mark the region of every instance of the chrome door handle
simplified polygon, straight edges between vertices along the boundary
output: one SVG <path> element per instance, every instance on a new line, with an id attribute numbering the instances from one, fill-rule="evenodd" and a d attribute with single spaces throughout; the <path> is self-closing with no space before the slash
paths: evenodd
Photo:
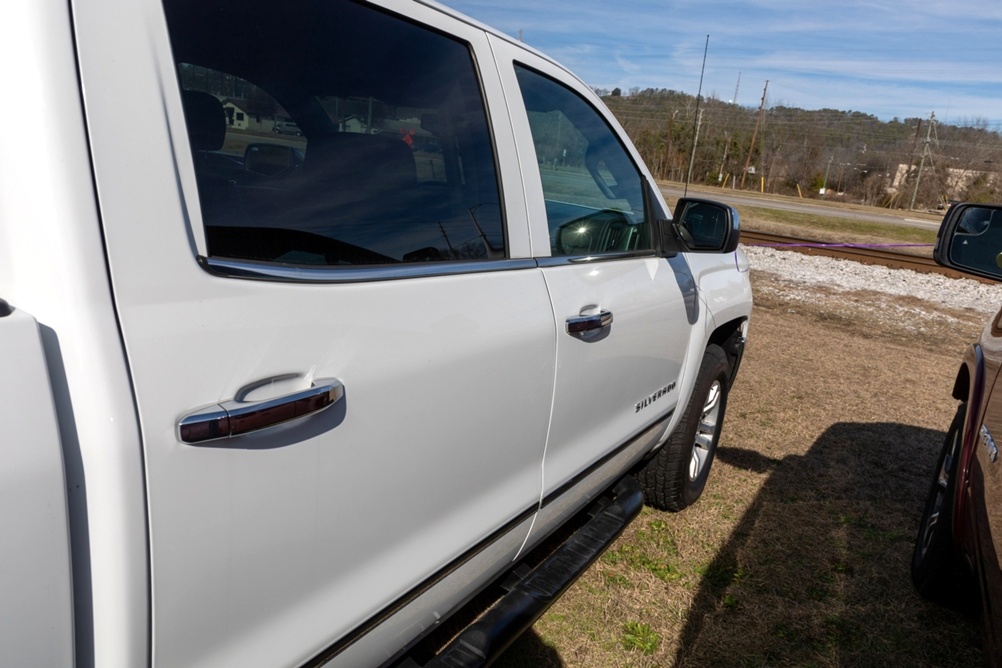
<path id="1" fill-rule="evenodd" d="M 182 443 L 194 444 L 246 434 L 321 412 L 338 402 L 344 395 L 343 383 L 334 379 L 317 379 L 310 388 L 267 400 L 246 402 L 233 400 L 207 406 L 180 419 L 177 426 L 177 437 Z"/>
<path id="2" fill-rule="evenodd" d="M 591 315 L 568 318 L 566 322 L 567 333 L 574 335 L 579 334 L 584 334 L 607 327 L 613 323 L 613 315 L 611 311 L 602 311 L 599 313 Z"/>

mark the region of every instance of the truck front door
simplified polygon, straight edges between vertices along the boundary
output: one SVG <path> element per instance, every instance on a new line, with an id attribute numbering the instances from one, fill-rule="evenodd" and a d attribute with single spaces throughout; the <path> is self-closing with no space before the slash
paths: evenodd
<path id="1" fill-rule="evenodd" d="M 545 455 L 543 501 L 643 434 L 648 448 L 664 432 L 665 420 L 678 404 L 682 389 L 682 369 L 698 317 L 692 280 L 684 261 L 670 262 L 656 253 L 656 203 L 646 185 L 650 180 L 609 119 L 589 102 L 579 83 L 551 64 L 502 41 L 493 40 L 517 136 L 534 243 L 533 250 L 545 279 L 557 326 L 557 367 L 553 410 Z"/>

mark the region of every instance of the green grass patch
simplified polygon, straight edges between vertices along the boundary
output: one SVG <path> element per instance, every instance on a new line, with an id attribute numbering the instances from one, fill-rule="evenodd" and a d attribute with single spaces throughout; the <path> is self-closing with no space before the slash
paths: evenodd
<path id="1" fill-rule="evenodd" d="M 820 232 L 836 236 L 859 236 L 886 239 L 891 242 L 912 243 L 934 243 L 936 238 L 936 230 L 916 227 L 850 219 L 763 207 L 738 207 L 744 225 L 750 229 L 755 229 L 755 223 L 773 224 L 798 228 L 803 230 L 803 235 L 809 237 L 811 232 Z"/>
<path id="2" fill-rule="evenodd" d="M 639 651 L 645 654 L 654 654 L 658 649 L 661 642 L 661 636 L 647 624 L 636 622 L 625 622 L 623 629 L 623 634 L 621 640 L 622 645 L 626 650 L 633 651 Z"/>
<path id="3" fill-rule="evenodd" d="M 627 576 L 620 573 L 605 573 L 604 578 L 606 584 L 614 586 L 625 587 L 630 585 L 631 581 Z"/>
<path id="4" fill-rule="evenodd" d="M 631 569 L 649 572 L 659 579 L 665 582 L 673 582 L 681 578 L 681 573 L 669 563 L 651 556 L 638 546 L 630 544 L 624 544 L 606 552 L 602 558 L 606 563 L 613 565 L 625 565 Z"/>

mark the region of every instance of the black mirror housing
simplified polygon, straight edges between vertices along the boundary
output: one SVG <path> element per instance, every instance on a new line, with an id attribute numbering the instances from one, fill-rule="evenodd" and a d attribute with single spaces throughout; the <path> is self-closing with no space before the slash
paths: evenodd
<path id="1" fill-rule="evenodd" d="M 670 215 L 666 209 L 662 206 L 660 198 L 656 195 L 656 187 L 652 182 L 647 182 L 645 195 L 646 203 L 652 223 L 652 235 L 659 255 L 668 258 L 675 256 L 684 249 L 673 230 Z"/>
<path id="2" fill-rule="evenodd" d="M 733 207 L 716 201 L 693 198 L 682 198 L 677 201 L 672 227 L 685 249 L 691 252 L 730 253 L 737 249 L 740 236 L 740 221 L 738 211 Z"/>
<path id="3" fill-rule="evenodd" d="M 941 265 L 973 275 L 1002 282 L 1002 205 L 987 205 L 967 203 L 953 205 L 946 213 L 939 229 L 933 258 Z"/>

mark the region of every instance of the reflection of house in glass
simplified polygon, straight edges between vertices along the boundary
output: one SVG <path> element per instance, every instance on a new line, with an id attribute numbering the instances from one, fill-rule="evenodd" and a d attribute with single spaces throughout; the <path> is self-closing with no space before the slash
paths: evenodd
<path id="1" fill-rule="evenodd" d="M 446 178 L 442 148 L 438 137 L 422 126 L 422 119 L 420 114 L 406 118 L 396 118 L 386 114 L 392 109 L 380 104 L 379 113 L 372 114 L 370 127 L 366 118 L 353 114 L 339 118 L 332 117 L 341 133 L 369 134 L 379 134 L 384 136 L 397 137 L 411 148 L 414 156 L 418 179 L 422 182 L 433 181 L 444 182 Z M 329 113 L 337 107 L 326 100 L 325 108 Z"/>
<path id="2" fill-rule="evenodd" d="M 249 118 L 244 109 L 244 104 L 242 100 L 234 100 L 230 98 L 225 98 L 222 102 L 226 118 L 227 125 L 233 128 L 241 130 L 249 130 Z"/>
<path id="3" fill-rule="evenodd" d="M 226 118 L 226 124 L 229 129 L 261 133 L 278 132 L 277 128 L 284 120 L 296 130 L 288 134 L 299 134 L 298 130 L 292 122 L 280 116 L 283 111 L 279 105 L 269 98 L 264 106 L 258 101 L 230 97 L 220 98 Z M 255 105 L 277 115 L 257 113 L 254 111 Z M 262 94 L 258 94 L 259 99 Z"/>
<path id="4" fill-rule="evenodd" d="M 182 63 L 179 66 L 179 73 L 184 89 L 204 91 L 216 97 L 223 105 L 228 129 L 260 133 L 273 133 L 280 121 L 292 122 L 290 117 L 272 96 L 253 84 L 239 77 L 214 70 L 210 68 Z"/>
<path id="5" fill-rule="evenodd" d="M 366 133 L 366 125 L 364 120 L 355 115 L 351 115 L 339 121 L 339 132 L 362 133 Z"/>
<path id="6" fill-rule="evenodd" d="M 222 103 L 228 129 L 258 133 L 275 133 L 295 135 L 302 134 L 297 125 L 291 119 L 280 105 L 258 89 L 252 88 L 252 97 L 248 99 L 232 97 L 223 97 L 219 98 Z"/>

